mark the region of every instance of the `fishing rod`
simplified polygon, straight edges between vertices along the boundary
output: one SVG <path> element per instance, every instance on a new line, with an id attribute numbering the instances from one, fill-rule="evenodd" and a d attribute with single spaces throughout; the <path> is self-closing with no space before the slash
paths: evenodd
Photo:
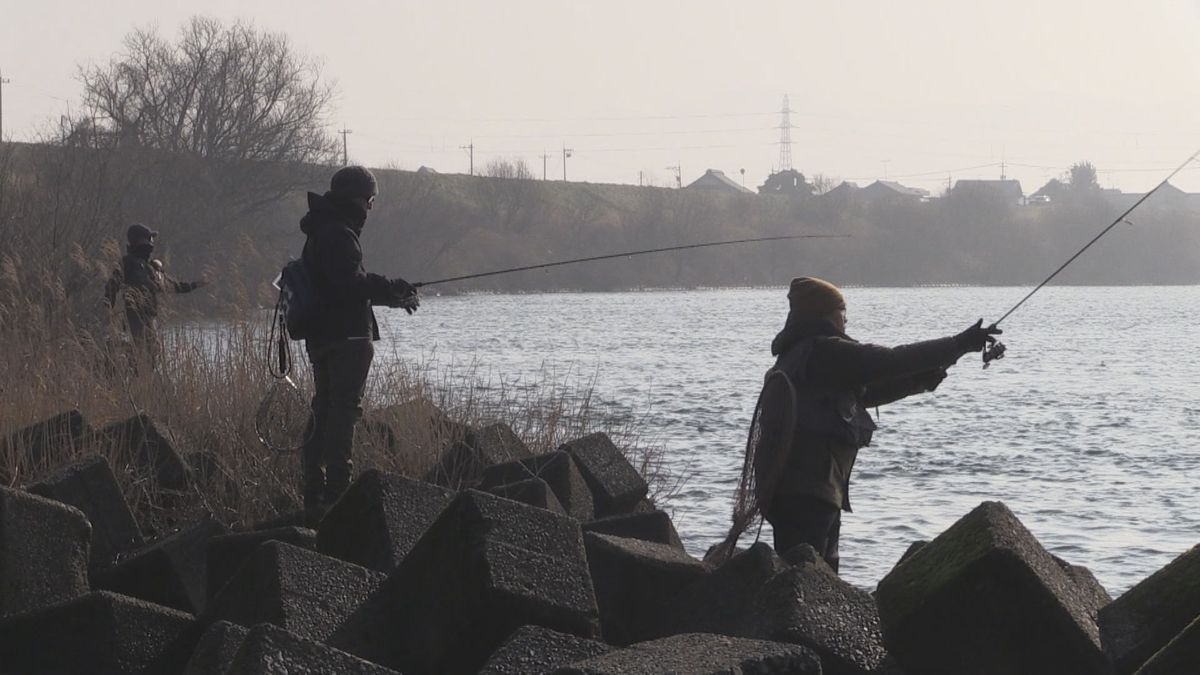
<path id="1" fill-rule="evenodd" d="M 784 235 L 698 243 L 632 251 L 571 259 L 517 267 L 414 283 L 415 288 L 517 272 L 534 270 L 587 262 L 673 251 L 759 242 L 824 238 L 847 238 L 852 235 L 838 234 L 804 234 L 802 235 Z"/>
<path id="2" fill-rule="evenodd" d="M 1120 223 L 1124 222 L 1128 223 L 1127 217 L 1151 196 L 1165 185 L 1186 167 L 1200 156 L 1200 150 L 1197 150 L 1150 191 L 1146 193 L 1062 264 L 1011 308 L 1000 317 L 991 327 L 995 328 L 1012 314 L 1034 295 L 1092 246 Z M 1003 357 L 1006 348 L 1000 341 L 995 341 L 986 348 L 983 353 L 983 360 L 985 369 L 993 361 Z"/>

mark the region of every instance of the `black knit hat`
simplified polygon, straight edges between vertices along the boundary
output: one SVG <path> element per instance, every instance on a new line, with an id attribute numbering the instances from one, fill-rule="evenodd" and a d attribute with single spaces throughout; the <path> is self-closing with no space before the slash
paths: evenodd
<path id="1" fill-rule="evenodd" d="M 134 223 L 127 229 L 127 241 L 131 244 L 140 241 L 144 241 L 151 240 L 158 235 L 158 232 L 149 228 L 141 223 Z"/>
<path id="2" fill-rule="evenodd" d="M 348 197 L 356 197 L 366 199 L 376 196 L 378 192 L 377 182 L 372 172 L 363 166 L 351 165 L 338 170 L 332 177 L 330 187 L 331 191 Z"/>

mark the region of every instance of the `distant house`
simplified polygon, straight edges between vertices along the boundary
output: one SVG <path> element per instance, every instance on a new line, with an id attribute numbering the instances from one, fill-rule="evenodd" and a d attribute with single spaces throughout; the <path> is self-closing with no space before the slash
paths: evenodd
<path id="1" fill-rule="evenodd" d="M 877 201 L 908 201 L 917 202 L 929 196 L 929 191 L 924 189 L 905 186 L 893 181 L 878 180 L 861 190 L 859 194 L 862 199 L 872 202 Z"/>
<path id="2" fill-rule="evenodd" d="M 416 172 L 417 174 L 424 175 L 435 175 L 439 172 L 429 166 L 422 165 Z"/>
<path id="3" fill-rule="evenodd" d="M 997 198 L 1012 205 L 1021 205 L 1024 201 L 1024 195 L 1019 180 L 986 180 L 964 179 L 955 182 L 952 192 L 956 196 L 971 198 Z"/>
<path id="4" fill-rule="evenodd" d="M 685 187 L 690 189 L 716 191 L 749 194 L 755 194 L 751 191 L 726 176 L 722 171 L 714 169 L 708 169 L 703 176 L 702 176 Z"/>
<path id="5" fill-rule="evenodd" d="M 758 190 L 760 194 L 775 194 L 807 197 L 812 195 L 814 188 L 806 179 L 803 174 L 793 169 L 785 169 L 771 174 Z"/>
<path id="6" fill-rule="evenodd" d="M 821 198 L 833 201 L 844 202 L 856 198 L 862 190 L 859 186 L 852 182 L 844 181 L 837 186 L 825 193 L 821 195 Z"/>

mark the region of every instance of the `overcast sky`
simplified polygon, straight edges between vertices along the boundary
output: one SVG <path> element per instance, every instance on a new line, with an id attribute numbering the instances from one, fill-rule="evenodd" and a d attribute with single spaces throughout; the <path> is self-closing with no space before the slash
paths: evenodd
<path id="1" fill-rule="evenodd" d="M 352 162 L 466 173 L 469 156 L 458 147 L 474 141 L 476 169 L 497 157 L 523 158 L 540 178 L 546 153 L 548 178 L 561 180 L 563 145 L 575 150 L 565 169 L 569 180 L 636 184 L 641 174 L 659 186 L 672 182 L 678 165 L 685 185 L 712 167 L 755 187 L 779 164 L 781 100 L 790 94 L 793 167 L 863 184 L 883 177 L 939 192 L 950 178 L 1000 178 L 1001 167 L 1029 193 L 1079 159 L 1096 164 L 1102 185 L 1143 192 L 1200 147 L 1200 0 L 1129 2 L 973 2 L 932 0 L 815 2 L 658 2 L 654 0 L 357 1 L 209 0 L 198 2 L 131 0 L 5 0 L 0 15 L 0 70 L 10 82 L 3 89 L 3 133 L 11 140 L 29 140 L 79 98 L 78 67 L 108 61 L 130 29 L 153 25 L 172 37 L 186 17 L 199 12 L 225 20 L 249 19 L 262 29 L 286 33 L 300 50 L 319 58 L 340 91 L 329 129 L 348 127 Z M 1200 165 L 1174 181 L 1185 190 L 1200 192 Z"/>

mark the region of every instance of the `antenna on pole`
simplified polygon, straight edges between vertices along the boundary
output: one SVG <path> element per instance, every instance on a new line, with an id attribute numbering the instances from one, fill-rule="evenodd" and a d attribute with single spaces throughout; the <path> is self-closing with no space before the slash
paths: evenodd
<path id="1" fill-rule="evenodd" d="M 781 119 L 779 127 L 781 132 L 779 144 L 780 145 L 779 166 L 778 171 L 792 170 L 792 143 L 790 131 L 792 127 L 790 121 L 790 108 L 789 97 L 785 94 L 783 101 L 783 106 L 781 112 Z"/>
<path id="2" fill-rule="evenodd" d="M 2 122 L 3 110 L 3 99 L 2 95 L 3 91 L 3 85 L 10 83 L 10 80 L 3 78 L 0 72 L 0 142 L 3 142 L 3 126 Z"/>
<path id="3" fill-rule="evenodd" d="M 469 155 L 469 175 L 473 175 L 473 151 L 474 147 L 472 138 L 468 145 L 460 146 L 460 150 L 461 149 L 468 151 Z"/>
<path id="4" fill-rule="evenodd" d="M 348 153 L 348 146 L 347 137 L 353 131 L 348 129 L 344 128 L 338 132 L 343 138 L 343 166 L 349 166 Z"/>
<path id="5" fill-rule="evenodd" d="M 677 189 L 682 187 L 681 176 L 681 167 L 678 163 L 677 165 L 669 166 L 665 167 L 665 169 L 673 171 L 675 175 L 677 185 Z"/>
<path id="6" fill-rule="evenodd" d="M 566 163 L 567 158 L 571 157 L 574 151 L 574 150 L 566 147 L 564 142 L 562 150 L 563 178 L 564 183 L 567 180 Z"/>

